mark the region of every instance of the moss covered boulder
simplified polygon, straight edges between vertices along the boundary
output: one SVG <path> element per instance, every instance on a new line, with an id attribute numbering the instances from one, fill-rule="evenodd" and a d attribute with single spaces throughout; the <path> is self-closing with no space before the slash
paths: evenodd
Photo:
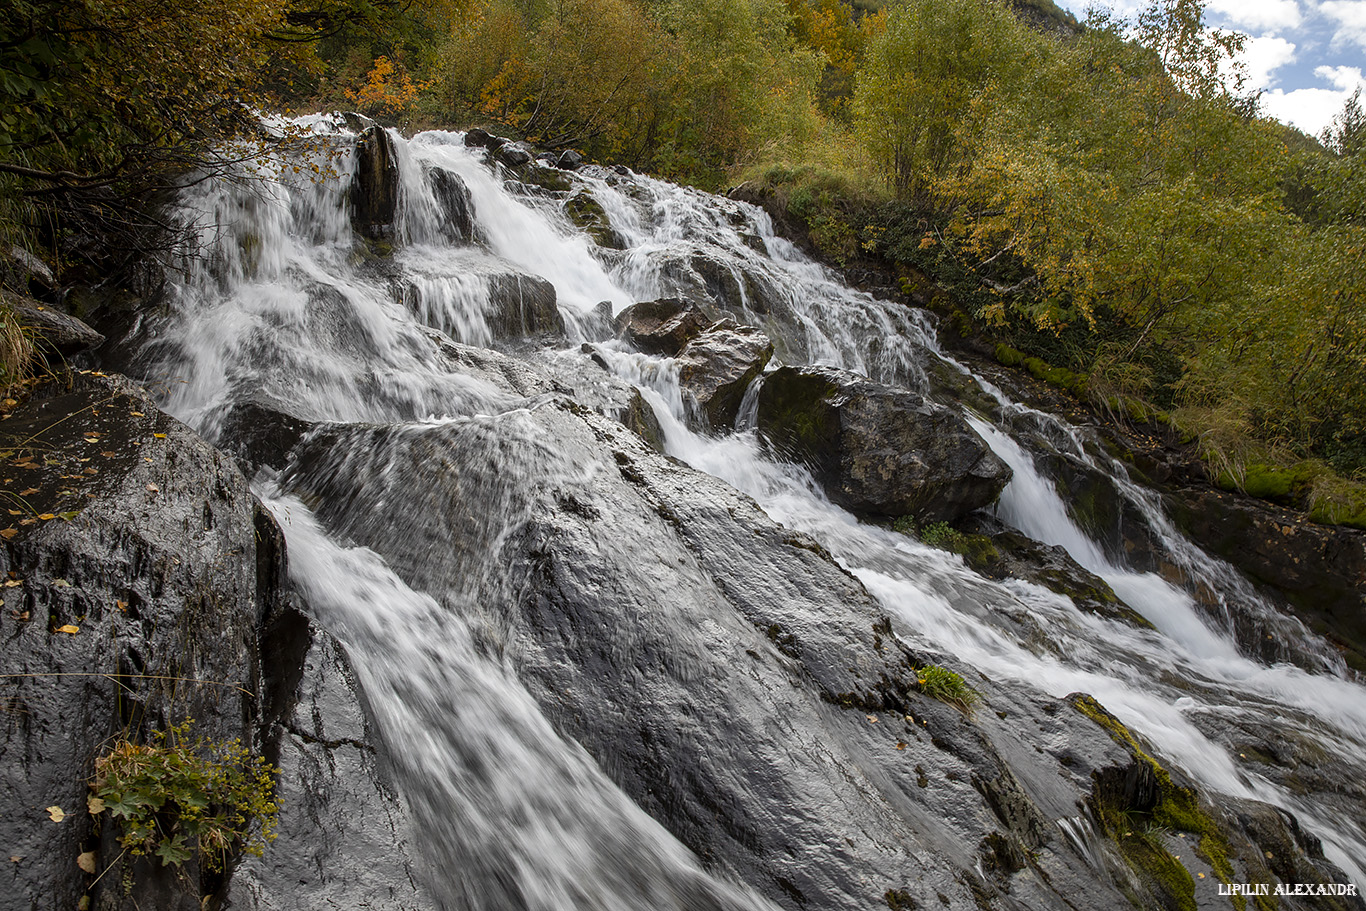
<path id="1" fill-rule="evenodd" d="M 761 433 L 772 448 L 807 465 L 833 501 L 861 515 L 910 516 L 920 523 L 956 520 L 997 500 L 1012 473 L 958 413 L 906 391 L 879 384 L 857 374 L 832 368 L 782 368 L 767 376 L 758 396 L 757 420 Z"/>

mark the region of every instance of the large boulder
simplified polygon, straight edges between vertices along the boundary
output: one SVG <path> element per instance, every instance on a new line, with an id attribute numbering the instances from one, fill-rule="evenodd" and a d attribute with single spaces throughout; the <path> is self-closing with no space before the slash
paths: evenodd
<path id="1" fill-rule="evenodd" d="M 1172 513 L 1190 537 L 1293 605 L 1308 625 L 1338 643 L 1348 663 L 1366 674 L 1366 532 L 1311 523 L 1300 513 L 1244 496 L 1203 488 L 1178 489 L 1168 500 Z"/>
<path id="2" fill-rule="evenodd" d="M 399 185 L 399 167 L 396 153 L 389 133 L 376 125 L 366 130 L 358 139 L 351 189 L 352 222 L 356 232 L 369 239 L 392 238 L 397 209 Z"/>
<path id="3" fill-rule="evenodd" d="M 494 339 L 505 340 L 547 335 L 561 337 L 565 331 L 563 317 L 558 308 L 556 290 L 552 283 L 540 277 L 521 273 L 509 273 L 490 276 L 488 281 L 489 307 L 485 314 L 488 325 Z"/>
<path id="4" fill-rule="evenodd" d="M 223 876 L 189 861 L 170 868 L 120 849 L 117 821 L 86 812 L 94 761 L 122 739 L 144 744 L 152 733 L 193 717 L 195 735 L 260 748 L 261 705 L 270 697 L 273 669 L 261 668 L 259 630 L 282 606 L 283 549 L 279 529 L 255 499 L 237 466 L 183 425 L 158 411 L 148 396 L 127 381 L 88 373 L 44 384 L 0 426 L 0 447 L 12 454 L 6 468 L 11 514 L 0 533 L 0 575 L 6 578 L 0 622 L 0 694 L 8 723 L 0 744 L 0 839 L 6 846 L 7 874 L 0 908 L 77 908 L 86 897 L 103 909 L 215 907 Z M 77 866 L 78 855 L 87 854 L 85 874 Z"/>
<path id="5" fill-rule="evenodd" d="M 458 175 L 441 168 L 434 168 L 430 173 L 429 178 L 440 218 L 440 231 L 447 240 L 456 243 L 470 243 L 474 238 L 474 221 L 472 197 L 465 183 Z"/>
<path id="6" fill-rule="evenodd" d="M 918 522 L 952 521 L 995 501 L 1010 479 L 1011 471 L 959 414 L 920 397 L 836 368 L 782 368 L 767 376 L 759 392 L 757 420 L 760 431 L 773 448 L 808 465 L 831 499 L 858 514 L 913 517 Z"/>
<path id="7" fill-rule="evenodd" d="M 733 320 L 725 319 L 714 324 L 689 342 L 678 356 L 680 383 L 710 427 L 719 429 L 733 426 L 745 393 L 752 382 L 759 377 L 773 354 L 774 348 L 772 341 L 756 328 L 737 325 Z"/>
<path id="8" fill-rule="evenodd" d="M 666 298 L 658 300 L 638 303 L 622 311 L 615 320 L 618 337 L 624 339 L 643 353 L 670 356 L 677 356 L 688 343 L 713 323 L 711 317 L 693 302 L 677 298 Z"/>

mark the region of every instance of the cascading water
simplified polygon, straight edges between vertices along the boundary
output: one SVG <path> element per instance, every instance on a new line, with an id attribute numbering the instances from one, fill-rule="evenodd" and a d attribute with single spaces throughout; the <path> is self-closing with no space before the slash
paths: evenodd
<path id="1" fill-rule="evenodd" d="M 771 334 L 783 360 L 840 366 L 925 393 L 933 370 L 963 370 L 943 360 L 924 314 L 851 291 L 775 235 L 762 211 L 646 178 L 592 167 L 566 178 L 572 190 L 511 192 L 501 173 L 455 134 L 398 138 L 402 205 L 390 256 L 369 251 L 350 230 L 343 186 L 288 167 L 247 183 L 205 182 L 186 192 L 176 211 L 205 249 L 171 292 L 168 314 L 141 327 L 143 374 L 164 387 L 168 410 L 224 446 L 242 444 L 244 408 L 283 414 L 310 427 L 281 473 L 262 470 L 256 486 L 286 529 L 293 576 L 316 619 L 347 646 L 406 801 L 422 825 L 434 894 L 451 908 L 758 908 L 766 901 L 730 881 L 738 877 L 783 902 L 801 895 L 883 895 L 872 871 L 919 869 L 949 906 L 970 906 L 964 836 L 933 833 L 962 806 L 923 811 L 879 770 L 864 739 L 893 721 L 871 710 L 856 732 L 837 710 L 848 657 L 822 665 L 818 648 L 785 640 L 788 623 L 838 653 L 842 636 L 746 593 L 727 538 L 774 536 L 806 568 L 823 546 L 894 619 L 906 643 L 1013 688 L 991 690 L 1001 719 L 1045 698 L 1088 692 L 1210 792 L 1289 808 L 1356 882 L 1366 882 L 1365 798 L 1272 781 L 1233 746 L 1293 727 L 1293 739 L 1337 758 L 1343 780 L 1366 781 L 1366 691 L 1328 657 L 1311 670 L 1253 660 L 1174 583 L 1124 566 L 1081 531 L 1011 429 L 1020 412 L 1003 399 L 997 424 L 975 415 L 972 424 L 1015 472 L 998 514 L 1037 540 L 1060 545 L 1154 624 L 1151 631 L 1081 612 L 1069 599 L 1024 581 L 989 582 L 959 558 L 859 520 L 826 499 L 805 469 L 773 459 L 752 430 L 715 437 L 688 429 L 677 364 L 606 341 L 605 311 L 669 295 L 698 297 Z M 543 589 L 653 604 L 651 624 L 673 619 L 671 652 L 640 631 L 596 647 L 579 622 L 605 607 L 569 600 L 584 616 L 560 622 L 539 614 Z M 603 685 L 599 674 L 635 681 L 606 708 L 665 712 L 698 770 L 670 768 L 657 782 L 633 756 L 663 755 L 658 725 L 610 741 L 618 722 L 581 716 Z M 565 400 L 612 401 L 635 386 L 656 412 L 667 453 L 724 485 L 640 453 L 612 427 Z M 497 308 L 549 282 L 573 346 L 553 352 L 498 337 Z M 1092 459 L 1148 517 L 1173 559 L 1224 599 L 1250 599 L 1247 584 L 1178 535 L 1141 488 Z M 696 858 L 684 845 L 721 844 L 703 817 L 760 819 L 733 809 L 760 785 L 788 798 L 781 826 L 729 827 L 737 854 Z M 469 193 L 476 244 L 452 244 L 432 172 L 454 174 Z M 587 192 L 605 214 L 623 249 L 601 248 L 573 225 L 560 202 L 566 192 Z M 1089 822 L 1060 805 L 1052 820 L 1084 869 L 1100 863 Z M 347 173 L 353 137 L 323 117 L 305 122 L 340 172 Z M 868 600 L 846 576 L 817 567 L 800 592 L 829 587 L 835 604 Z M 699 797 L 707 812 L 675 809 L 669 788 Z M 912 715 L 895 751 L 919 749 Z M 1297 623 L 1276 628 L 1327 655 Z M 566 539 L 580 548 L 578 566 L 555 554 Z M 729 771 L 726 756 L 749 754 L 755 765 Z M 706 745 L 716 724 L 738 745 Z M 575 349 L 592 341 L 605 373 Z M 653 658 L 668 680 L 637 677 Z M 767 531 L 769 518 L 809 539 Z M 765 880 L 745 850 L 774 867 Z M 804 801 L 841 811 L 804 813 Z"/>

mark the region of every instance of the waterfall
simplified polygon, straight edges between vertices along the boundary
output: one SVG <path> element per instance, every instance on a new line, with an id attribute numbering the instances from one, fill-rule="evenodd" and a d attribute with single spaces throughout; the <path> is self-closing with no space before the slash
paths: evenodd
<path id="1" fill-rule="evenodd" d="M 762 210 L 641 176 L 592 166 L 524 184 L 450 132 L 393 138 L 399 153 L 401 210 L 392 250 L 372 248 L 350 231 L 345 183 L 287 166 L 190 187 L 173 210 L 201 248 L 172 284 L 165 311 L 139 326 L 137 363 L 170 412 L 231 451 L 246 451 L 244 421 L 288 418 L 306 427 L 286 462 L 261 468 L 254 486 L 286 531 L 292 575 L 314 619 L 346 646 L 405 800 L 421 825 L 434 893 L 452 908 L 763 908 L 798 896 L 873 895 L 900 887 L 877 876 L 933 881 L 947 905 L 971 908 L 969 822 L 914 805 L 925 786 L 891 779 L 869 756 L 899 717 L 831 708 L 858 664 L 835 620 L 844 609 L 866 639 L 880 608 L 907 647 L 981 678 L 992 702 L 981 725 L 1032 724 L 1038 702 L 1088 692 L 1210 794 L 1264 801 L 1291 811 L 1349 876 L 1366 883 L 1366 838 L 1360 800 L 1330 795 L 1331 785 L 1286 786 L 1239 756 L 1239 743 L 1289 740 L 1336 758 L 1345 779 L 1366 780 L 1366 691 L 1303 625 L 1258 602 L 1268 625 L 1298 642 L 1307 666 L 1258 661 L 1179 584 L 1127 564 L 1082 531 L 1037 460 L 1047 444 L 1103 474 L 1141 511 L 1171 560 L 1228 604 L 1258 600 L 1246 581 L 1184 539 L 1122 467 L 1091 456 L 1079 431 L 1049 416 L 1031 416 L 982 379 L 998 407 L 969 421 L 1014 472 L 997 516 L 1039 541 L 1059 545 L 1153 624 L 1152 630 L 1083 612 L 1068 598 L 1023 580 L 989 581 L 956 556 L 858 518 L 829 501 L 806 468 L 775 459 L 752 429 L 709 435 L 690 429 L 676 361 L 640 354 L 611 339 L 606 317 L 637 301 L 683 295 L 770 333 L 782 361 L 838 366 L 927 395 L 941 372 L 972 373 L 944 356 L 926 314 L 854 291 L 778 236 Z M 565 330 L 554 344 L 506 335 L 499 308 L 522 308 L 550 286 Z M 1073 805 L 1050 809 L 1060 840 L 1047 863 L 1099 865 L 1095 835 Z M 453 174 L 469 194 L 474 238 L 451 241 L 433 173 Z M 634 393 L 654 411 L 669 460 L 656 455 L 612 420 Z M 587 193 L 609 221 L 621 249 L 599 245 L 573 224 L 562 202 L 569 193 Z M 354 136 L 326 118 L 309 118 L 316 158 L 347 174 Z M 626 613 L 604 641 L 584 624 L 607 608 L 571 599 L 600 597 Z M 908 714 L 891 755 L 936 749 Z M 567 620 L 539 614 L 543 585 L 583 610 Z M 685 753 L 698 767 L 651 772 L 640 756 Z M 779 797 L 747 800 L 761 784 Z M 579 352 L 587 341 L 606 371 Z M 951 713 L 935 724 L 969 725 Z"/>

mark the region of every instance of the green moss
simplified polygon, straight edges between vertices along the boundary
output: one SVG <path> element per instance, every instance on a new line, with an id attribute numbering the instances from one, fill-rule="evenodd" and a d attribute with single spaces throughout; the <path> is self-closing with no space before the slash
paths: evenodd
<path id="1" fill-rule="evenodd" d="M 1003 343 L 1001 343 L 996 346 L 994 354 L 997 361 L 1005 366 L 1012 367 L 1016 367 L 1025 362 L 1025 356 L 1022 352 Z"/>
<path id="2" fill-rule="evenodd" d="M 1194 908 L 1193 882 L 1188 871 L 1162 845 L 1151 829 L 1188 833 L 1197 836 L 1195 851 L 1207 863 L 1222 882 L 1230 883 L 1236 873 L 1229 859 L 1229 845 L 1217 822 L 1200 807 L 1198 797 L 1193 790 L 1176 785 L 1167 771 L 1141 747 L 1132 732 L 1093 698 L 1083 694 L 1072 699 L 1072 704 L 1084 715 L 1097 724 L 1137 759 L 1150 767 L 1158 784 L 1158 800 L 1151 810 L 1139 813 L 1123 807 L 1099 806 L 1097 811 L 1108 834 L 1115 840 L 1126 860 L 1140 877 L 1157 884 L 1177 901 L 1180 908 Z"/>

